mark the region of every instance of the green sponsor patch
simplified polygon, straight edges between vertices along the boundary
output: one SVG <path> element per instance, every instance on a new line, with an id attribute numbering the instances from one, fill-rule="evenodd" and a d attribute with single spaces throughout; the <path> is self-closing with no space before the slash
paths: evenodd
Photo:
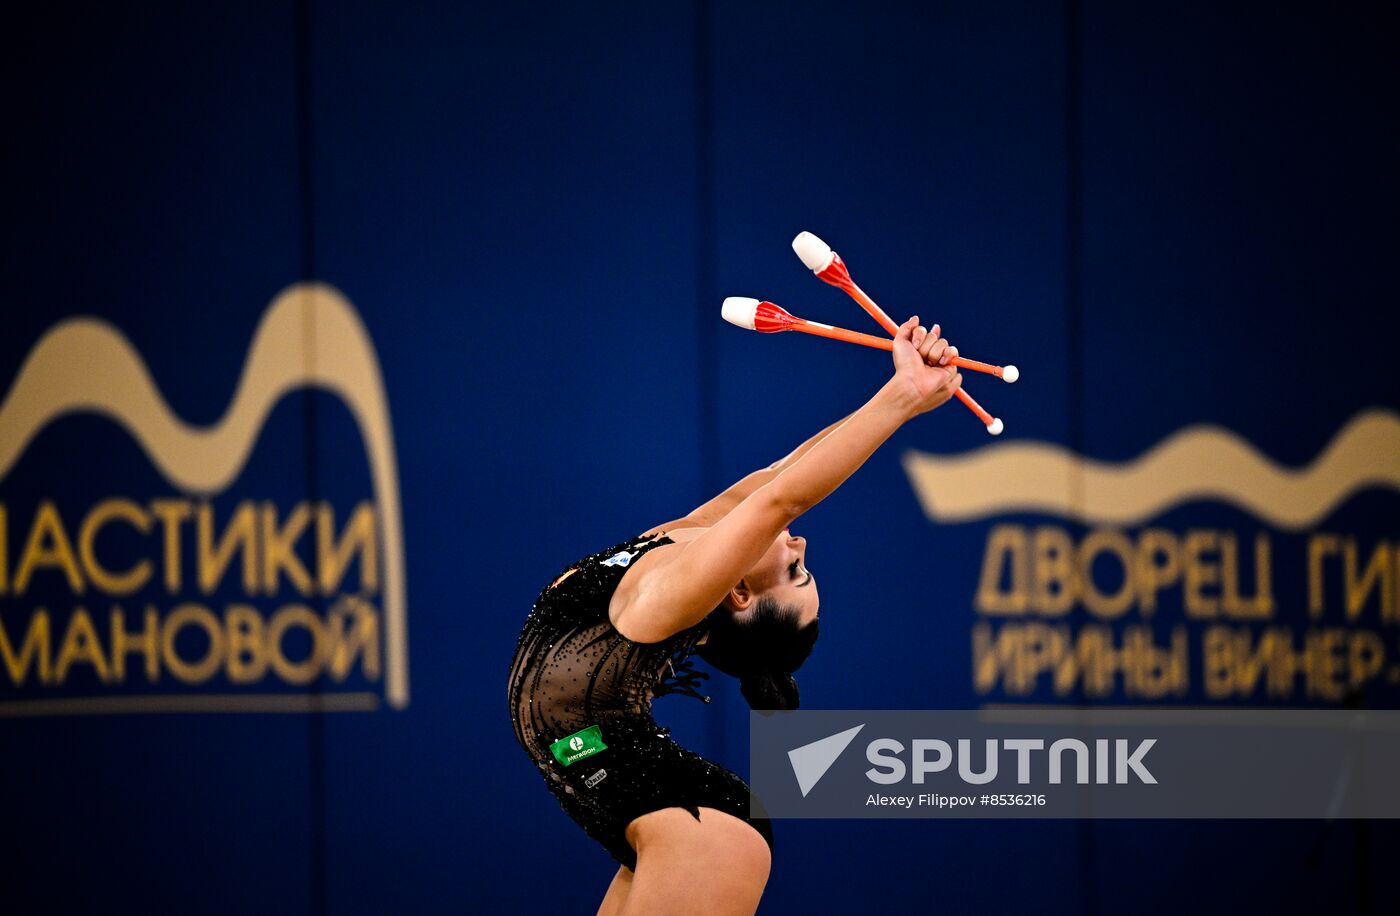
<path id="1" fill-rule="evenodd" d="M 599 725 L 594 725 L 554 742 L 551 746 L 552 755 L 562 764 L 566 766 L 595 754 L 605 749 L 607 745 L 603 742 Z"/>

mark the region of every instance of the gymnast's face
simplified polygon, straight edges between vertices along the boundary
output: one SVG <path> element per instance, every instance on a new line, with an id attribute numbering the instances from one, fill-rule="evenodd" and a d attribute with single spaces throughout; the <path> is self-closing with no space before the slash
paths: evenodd
<path id="1" fill-rule="evenodd" d="M 745 578 L 754 598 L 765 595 L 783 604 L 799 608 L 801 612 L 800 622 L 803 626 L 818 618 L 819 598 L 816 581 L 806 566 L 807 543 L 805 538 L 793 536 L 785 529 L 774 541 L 765 554 Z"/>

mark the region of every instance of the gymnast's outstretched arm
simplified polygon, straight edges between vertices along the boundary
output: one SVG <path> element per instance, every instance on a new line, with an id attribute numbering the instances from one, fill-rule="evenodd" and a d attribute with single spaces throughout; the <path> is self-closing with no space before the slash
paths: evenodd
<path id="1" fill-rule="evenodd" d="M 938 366 L 948 342 L 922 333 L 914 317 L 900 327 L 893 351 L 895 374 L 867 403 L 812 444 L 792 462 L 746 496 L 732 510 L 678 550 L 655 554 L 655 559 L 624 580 L 614 599 L 613 621 L 628 637 L 641 642 L 657 641 L 699 622 L 719 605 L 732 587 L 755 565 L 782 530 L 832 492 L 869 458 L 903 423 L 946 402 L 962 384 L 955 366 Z"/>
<path id="2" fill-rule="evenodd" d="M 831 424 L 808 439 L 786 456 L 764 468 L 752 472 L 683 517 L 656 527 L 651 531 L 660 531 L 686 527 L 711 527 L 736 507 L 746 498 L 793 464 L 809 451 L 818 442 L 849 419 L 853 414 L 847 416 Z M 928 338 L 916 330 L 916 337 L 921 343 Z M 935 339 L 939 336 L 939 325 L 934 325 L 932 332 Z M 947 351 L 957 356 L 957 348 L 949 346 Z"/>
<path id="3" fill-rule="evenodd" d="M 744 499 L 769 482 L 804 455 L 819 441 L 847 420 L 851 414 L 814 435 L 782 459 L 766 467 L 748 474 L 713 498 L 699 506 L 683 517 L 656 527 L 651 531 L 660 531 L 691 527 L 711 527 L 740 504 Z"/>

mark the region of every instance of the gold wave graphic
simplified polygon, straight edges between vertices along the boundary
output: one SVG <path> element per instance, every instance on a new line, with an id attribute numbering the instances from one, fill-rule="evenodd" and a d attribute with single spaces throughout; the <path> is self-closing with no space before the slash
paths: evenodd
<path id="1" fill-rule="evenodd" d="M 1280 467 L 1231 430 L 1202 424 L 1183 428 L 1131 462 L 1111 463 L 1086 459 L 1062 447 L 1044 443 L 1004 443 L 959 456 L 939 456 L 910 450 L 901 461 L 926 514 L 935 521 L 960 522 L 1015 512 L 1045 513 L 1094 524 L 1135 525 L 1187 501 L 1205 499 L 1230 503 L 1287 530 L 1307 529 L 1355 491 L 1375 485 L 1400 490 L 1400 415 L 1386 409 L 1370 409 L 1355 415 L 1311 464 L 1295 469 Z"/>
<path id="2" fill-rule="evenodd" d="M 213 496 L 227 489 L 242 471 L 271 409 L 288 391 L 313 386 L 337 395 L 354 415 L 366 449 L 384 541 L 386 640 L 386 699 L 398 709 L 408 705 L 406 594 L 403 535 L 398 472 L 387 399 L 376 351 L 355 309 L 338 290 L 322 283 L 297 283 L 278 293 L 259 323 L 230 406 L 220 420 L 205 428 L 192 427 L 176 416 L 153 381 L 142 357 L 121 332 L 107 322 L 86 316 L 55 325 L 32 349 L 0 407 L 0 480 L 4 479 L 32 440 L 47 424 L 70 412 L 102 414 L 127 429 L 172 486 L 194 495 Z"/>

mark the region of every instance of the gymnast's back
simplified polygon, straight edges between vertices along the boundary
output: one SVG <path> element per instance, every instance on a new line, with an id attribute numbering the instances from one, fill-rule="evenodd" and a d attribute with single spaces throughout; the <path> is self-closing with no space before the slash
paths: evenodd
<path id="1" fill-rule="evenodd" d="M 652 726 L 651 698 L 674 691 L 707 700 L 694 689 L 697 680 L 706 676 L 693 671 L 685 661 L 707 630 L 705 621 L 656 643 L 637 643 L 620 634 L 607 614 L 612 596 L 634 561 L 646 552 L 674 542 L 662 532 L 633 538 L 571 564 L 541 592 L 522 628 L 511 667 L 508 689 L 510 712 L 518 741 L 536 761 L 548 760 L 552 742 L 592 725 L 634 723 Z"/>

